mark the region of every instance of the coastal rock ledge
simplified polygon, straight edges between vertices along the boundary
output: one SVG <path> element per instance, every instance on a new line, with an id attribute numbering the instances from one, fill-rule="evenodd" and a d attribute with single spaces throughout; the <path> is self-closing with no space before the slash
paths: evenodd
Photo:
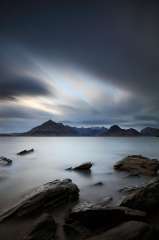
<path id="1" fill-rule="evenodd" d="M 159 160 L 155 159 L 151 159 L 143 156 L 141 155 L 130 155 L 118 162 L 114 165 L 114 169 L 120 171 L 126 171 L 131 173 L 132 174 L 139 174 L 149 176 L 156 176 L 159 169 Z"/>
<path id="2" fill-rule="evenodd" d="M 67 179 L 60 181 L 61 180 L 56 180 L 43 185 L 38 188 L 37 188 L 28 196 L 22 201 L 12 208 L 10 209 L 0 216 L 0 221 L 2 221 L 7 218 L 10 217 L 30 217 L 35 214 L 40 215 L 44 213 L 50 212 L 54 210 L 59 207 L 72 203 L 77 200 L 78 200 L 79 196 L 79 190 L 77 186 L 69 179 Z"/>

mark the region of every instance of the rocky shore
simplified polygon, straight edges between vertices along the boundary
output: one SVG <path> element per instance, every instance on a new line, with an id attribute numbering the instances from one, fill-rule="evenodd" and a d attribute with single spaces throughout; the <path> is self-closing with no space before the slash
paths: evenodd
<path id="1" fill-rule="evenodd" d="M 149 159 L 142 156 L 134 155 L 126 158 L 115 164 L 114 169 L 118 171 L 136 172 L 143 175 L 147 174 L 152 176 L 151 182 L 142 187 L 136 187 L 132 189 L 125 190 L 126 194 L 119 204 L 115 206 L 111 205 L 111 198 L 103 199 L 103 201 L 97 202 L 81 202 L 80 198 L 79 189 L 70 179 L 60 180 L 56 180 L 43 185 L 33 191 L 15 206 L 4 212 L 0 217 L 0 238 L 4 240 L 14 239 L 15 240 L 98 240 L 118 240 L 122 239 L 131 240 L 148 240 L 159 239 L 159 229 L 158 225 L 159 221 L 159 193 L 158 160 L 154 159 Z M 90 163 L 86 165 L 81 165 L 80 171 L 85 171 L 85 167 L 91 167 Z"/>

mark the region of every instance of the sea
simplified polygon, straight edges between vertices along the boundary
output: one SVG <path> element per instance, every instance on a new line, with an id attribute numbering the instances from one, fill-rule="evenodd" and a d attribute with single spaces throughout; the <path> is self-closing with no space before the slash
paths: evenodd
<path id="1" fill-rule="evenodd" d="M 136 187 L 141 186 L 150 180 L 150 177 L 130 177 L 128 173 L 124 172 L 118 172 L 113 169 L 115 163 L 128 155 L 137 154 L 152 158 L 159 158 L 159 138 L 155 137 L 0 137 L 0 156 L 4 156 L 13 160 L 12 166 L 0 166 L 0 213 L 13 206 L 23 199 L 35 188 L 45 183 L 59 179 L 71 179 L 80 188 L 80 201 L 88 201 L 92 202 L 101 201 L 109 196 L 113 198 L 112 204 L 118 204 L 124 196 L 120 189 L 127 187 Z M 67 168 L 76 166 L 89 161 L 93 162 L 92 171 L 88 172 L 66 171 Z M 34 152 L 24 156 L 18 156 L 17 153 L 22 150 L 34 148 Z M 101 181 L 104 185 L 96 184 Z"/>

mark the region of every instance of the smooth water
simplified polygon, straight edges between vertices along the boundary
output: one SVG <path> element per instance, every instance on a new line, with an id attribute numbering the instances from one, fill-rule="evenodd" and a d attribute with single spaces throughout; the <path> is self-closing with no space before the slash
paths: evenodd
<path id="1" fill-rule="evenodd" d="M 94 201 L 95 200 L 101 200 L 103 197 L 112 196 L 117 199 L 120 197 L 119 191 L 120 187 L 140 185 L 150 179 L 141 177 L 127 177 L 127 173 L 118 173 L 113 170 L 113 164 L 124 157 L 131 154 L 141 154 L 148 157 L 159 158 L 159 138 L 143 137 L 134 137 L 130 138 L 124 137 L 45 137 L 0 137 L 0 154 L 13 160 L 12 166 L 0 167 L 0 212 L 13 205 L 27 194 L 31 190 L 35 187 L 47 182 L 57 179 L 70 178 L 78 185 L 81 191 L 80 195 L 82 199 Z M 66 168 L 83 163 L 91 160 L 95 164 L 92 168 L 91 174 L 87 174 L 65 170 Z M 28 149 L 30 148 L 34 148 L 36 152 L 23 156 L 17 156 L 16 153 L 24 149 Z M 93 186 L 93 184 L 100 181 L 104 182 L 104 186 Z"/>

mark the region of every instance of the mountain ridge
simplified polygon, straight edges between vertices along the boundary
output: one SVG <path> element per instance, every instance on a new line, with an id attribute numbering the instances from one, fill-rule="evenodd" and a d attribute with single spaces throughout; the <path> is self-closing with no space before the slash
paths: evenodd
<path id="1" fill-rule="evenodd" d="M 76 137 L 85 136 L 91 136 L 112 137 L 124 137 L 150 136 L 154 136 L 159 137 L 159 129 L 157 128 L 147 127 L 139 131 L 133 128 L 124 129 L 117 125 L 114 125 L 109 128 L 101 127 L 75 127 L 67 125 L 65 125 L 62 123 L 58 123 L 51 120 L 49 120 L 35 127 L 28 131 L 20 133 L 4 134 L 6 133 L 0 134 L 0 136 L 78 136 Z"/>

